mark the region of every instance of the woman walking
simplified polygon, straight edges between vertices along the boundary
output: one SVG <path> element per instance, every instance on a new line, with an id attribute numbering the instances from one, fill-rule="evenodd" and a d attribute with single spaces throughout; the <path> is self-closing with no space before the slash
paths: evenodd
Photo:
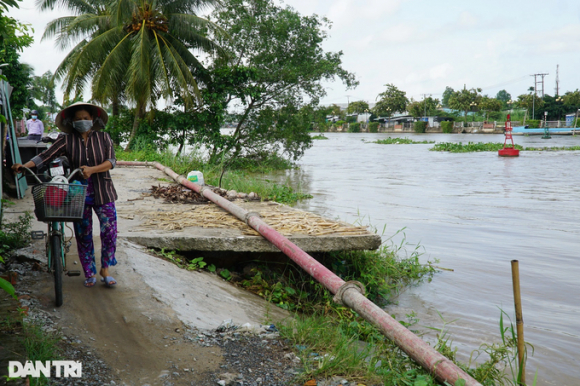
<path id="1" fill-rule="evenodd" d="M 115 201 L 118 197 L 111 178 L 109 171 L 115 167 L 116 161 L 113 143 L 108 133 L 100 131 L 105 125 L 108 119 L 107 113 L 100 107 L 87 103 L 77 102 L 60 111 L 55 121 L 58 128 L 67 135 L 60 135 L 50 148 L 23 165 L 29 168 L 38 167 L 49 162 L 59 156 L 67 156 L 73 169 L 82 168 L 84 180 L 80 182 L 88 187 L 85 202 L 85 207 L 82 220 L 74 224 L 78 253 L 86 278 L 84 285 L 89 288 L 95 285 L 97 272 L 92 232 L 92 213 L 94 209 L 100 221 L 101 251 L 101 265 L 100 274 L 104 283 L 109 287 L 116 285 L 116 281 L 109 272 L 109 267 L 117 264 L 116 257 L 117 219 Z M 15 172 L 19 172 L 22 165 L 16 164 L 11 167 Z"/>

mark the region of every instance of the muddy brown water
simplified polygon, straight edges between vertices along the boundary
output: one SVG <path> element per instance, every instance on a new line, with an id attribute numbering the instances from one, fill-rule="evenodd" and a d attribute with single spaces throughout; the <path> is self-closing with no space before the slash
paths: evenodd
<path id="1" fill-rule="evenodd" d="M 301 169 L 268 177 L 289 181 L 315 197 L 296 206 L 324 216 L 353 222 L 360 219 L 375 226 L 381 231 L 386 224 L 383 241 L 400 243 L 404 233 L 388 238 L 404 227 L 408 252 L 418 243 L 424 251 L 422 261 L 438 259 L 438 266 L 454 269 L 437 273 L 432 282 L 409 288 L 397 298 L 397 304 L 388 308 L 402 320 L 414 309 L 420 319 L 419 326 L 446 327 L 462 359 L 467 361 L 471 352 L 484 343 L 499 342 L 500 307 L 515 320 L 510 260 L 519 259 L 526 340 L 535 346 L 535 354 L 528 360 L 527 377 L 530 382 L 538 371 L 538 385 L 578 385 L 580 381 L 580 255 L 580 152 L 522 152 L 519 158 L 501 158 L 494 152 L 466 153 L 455 154 L 429 151 L 430 145 L 380 145 L 367 142 L 391 136 L 442 142 L 503 142 L 502 135 L 452 134 L 367 134 L 327 133 L 328 140 L 317 140 L 300 161 Z M 524 146 L 580 146 L 580 136 L 554 136 L 549 141 L 537 136 L 517 136 L 515 142 Z"/>

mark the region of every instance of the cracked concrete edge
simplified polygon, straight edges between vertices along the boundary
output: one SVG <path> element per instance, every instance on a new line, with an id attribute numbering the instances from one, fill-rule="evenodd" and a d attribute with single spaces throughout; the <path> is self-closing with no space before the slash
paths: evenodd
<path id="1" fill-rule="evenodd" d="M 149 248 L 164 248 L 172 250 L 189 251 L 241 252 L 279 252 L 280 250 L 266 239 L 259 237 L 192 237 L 153 235 L 144 236 L 124 233 L 118 237 Z M 288 237 L 289 240 L 307 253 L 352 250 L 373 250 L 379 248 L 382 242 L 380 236 L 375 234 L 354 236 L 298 237 Z"/>
<path id="2" fill-rule="evenodd" d="M 128 266 L 142 278 L 143 283 L 150 287 L 154 298 L 173 309 L 179 319 L 187 326 L 211 330 L 215 329 L 225 320 L 232 319 L 235 325 L 241 325 L 247 323 L 258 325 L 281 321 L 292 316 L 288 312 L 281 309 L 250 292 L 232 285 L 217 275 L 203 271 L 189 271 L 180 268 L 172 263 L 146 253 L 143 247 L 124 240 L 119 240 L 118 251 L 125 255 Z"/>

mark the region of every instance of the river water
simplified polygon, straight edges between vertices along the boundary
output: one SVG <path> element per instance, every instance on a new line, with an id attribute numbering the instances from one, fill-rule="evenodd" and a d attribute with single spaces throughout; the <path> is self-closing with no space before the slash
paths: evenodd
<path id="1" fill-rule="evenodd" d="M 441 142 L 503 142 L 503 135 L 451 134 L 409 134 L 325 133 L 329 140 L 317 140 L 299 162 L 300 169 L 270 178 L 288 179 L 292 185 L 312 194 L 315 198 L 298 203 L 297 207 L 328 217 L 352 222 L 361 219 L 383 231 L 385 241 L 403 227 L 409 252 L 418 243 L 424 251 L 423 261 L 438 259 L 438 266 L 454 270 L 437 272 L 432 281 L 405 290 L 387 310 L 401 320 L 413 310 L 420 320 L 418 327 L 446 327 L 461 359 L 467 361 L 471 352 L 484 343 L 499 342 L 500 307 L 511 316 L 515 325 L 510 260 L 519 259 L 521 288 L 526 340 L 535 346 L 535 354 L 527 361 L 527 378 L 530 385 L 537 369 L 540 385 L 579 385 L 580 379 L 580 152 L 522 152 L 518 158 L 501 158 L 494 152 L 466 153 L 455 154 L 429 151 L 430 145 L 383 145 L 368 143 L 377 139 L 396 136 Z M 524 146 L 580 146 L 580 136 L 556 136 L 544 141 L 540 136 L 518 137 L 514 141 Z M 391 240 L 401 242 L 404 233 L 400 233 Z"/>

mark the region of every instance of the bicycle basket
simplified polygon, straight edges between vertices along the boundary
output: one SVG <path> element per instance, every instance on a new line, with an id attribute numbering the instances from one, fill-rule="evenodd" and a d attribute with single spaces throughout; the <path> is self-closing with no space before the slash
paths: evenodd
<path id="1" fill-rule="evenodd" d="M 77 221 L 82 219 L 83 215 L 85 200 L 87 186 L 78 184 L 62 184 L 49 182 L 37 185 L 32 188 L 33 199 L 35 206 L 35 215 L 39 221 Z"/>

